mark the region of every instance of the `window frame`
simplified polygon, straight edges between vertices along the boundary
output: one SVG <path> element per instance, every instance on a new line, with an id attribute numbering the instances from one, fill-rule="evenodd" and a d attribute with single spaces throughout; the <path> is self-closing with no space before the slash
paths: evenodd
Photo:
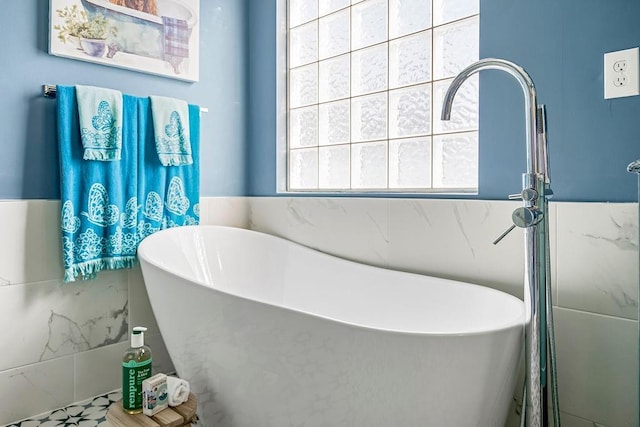
<path id="1" fill-rule="evenodd" d="M 442 135 L 462 133 L 477 133 L 477 186 L 472 188 L 433 188 L 433 182 L 431 188 L 403 188 L 369 189 L 365 188 L 329 189 L 324 188 L 292 189 L 290 185 L 289 160 L 289 80 L 289 18 L 288 14 L 289 0 L 276 0 L 276 111 L 276 194 L 305 195 L 323 195 L 370 196 L 374 195 L 383 196 L 426 196 L 433 195 L 456 196 L 470 196 L 479 194 L 480 163 L 479 136 L 479 98 L 478 102 L 478 127 L 474 130 L 454 131 L 434 134 L 433 125 L 430 134 L 426 136 L 431 138 L 431 172 L 433 181 L 433 137 Z M 478 13 L 435 26 L 433 25 L 424 31 L 430 31 L 433 39 L 433 30 L 437 27 L 473 17 L 478 17 L 478 35 L 480 30 L 479 11 Z M 431 80 L 420 84 L 429 84 L 431 89 L 431 110 L 433 110 L 434 99 L 434 83 L 444 80 L 449 80 L 453 78 L 435 79 L 431 75 Z M 387 186 L 389 181 L 389 158 L 387 158 Z M 387 130 L 386 143 L 399 138 L 390 139 Z M 417 84 L 403 86 L 398 89 L 416 86 Z M 393 90 L 388 87 L 385 91 L 387 95 Z M 385 44 L 398 38 L 387 39 Z M 358 97 L 349 96 L 349 101 Z M 349 145 L 354 145 L 350 140 Z M 349 55 L 354 51 L 350 50 Z"/>

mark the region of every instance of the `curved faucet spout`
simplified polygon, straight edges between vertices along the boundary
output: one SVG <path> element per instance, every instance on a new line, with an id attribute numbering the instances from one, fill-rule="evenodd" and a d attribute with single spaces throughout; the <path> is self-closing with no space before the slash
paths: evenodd
<path id="1" fill-rule="evenodd" d="M 491 58 L 487 58 L 478 61 L 468 66 L 458 74 L 449 87 L 444 98 L 443 107 L 441 117 L 442 120 L 449 120 L 454 97 L 462 84 L 472 75 L 482 70 L 489 69 L 494 69 L 503 71 L 514 77 L 518 82 L 523 90 L 525 106 L 527 165 L 527 173 L 531 174 L 540 173 L 547 174 L 546 167 L 546 150 L 539 144 L 537 128 L 537 96 L 533 81 L 526 71 L 518 65 L 512 62 L 500 59 Z"/>

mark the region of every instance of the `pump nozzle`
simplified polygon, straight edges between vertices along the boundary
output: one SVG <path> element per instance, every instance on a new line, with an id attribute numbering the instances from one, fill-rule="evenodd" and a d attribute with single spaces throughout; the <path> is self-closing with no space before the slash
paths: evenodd
<path id="1" fill-rule="evenodd" d="M 137 326 L 132 329 L 133 330 L 131 334 L 131 347 L 135 348 L 144 346 L 144 332 L 147 331 L 147 327 Z"/>

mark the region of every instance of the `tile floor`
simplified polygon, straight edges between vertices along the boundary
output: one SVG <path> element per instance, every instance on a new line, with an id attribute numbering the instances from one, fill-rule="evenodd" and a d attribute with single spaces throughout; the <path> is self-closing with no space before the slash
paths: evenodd
<path id="1" fill-rule="evenodd" d="M 60 409 L 9 425 L 6 427 L 48 427 L 67 426 L 90 427 L 110 427 L 110 425 L 106 420 L 107 411 L 110 405 L 121 398 L 121 391 L 119 390 L 107 394 L 89 399 L 69 406 L 65 408 Z"/>
<path id="2" fill-rule="evenodd" d="M 122 398 L 121 391 L 117 390 L 112 392 L 77 403 L 71 405 L 60 409 L 8 425 L 3 427 L 63 427 L 67 426 L 90 427 L 111 427 L 111 424 L 106 421 L 106 417 L 109 406 Z M 197 418 L 191 425 L 198 425 Z"/>

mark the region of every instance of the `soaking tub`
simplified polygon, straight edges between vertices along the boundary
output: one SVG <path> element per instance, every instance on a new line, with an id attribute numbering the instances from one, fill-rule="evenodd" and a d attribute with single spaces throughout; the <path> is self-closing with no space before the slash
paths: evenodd
<path id="1" fill-rule="evenodd" d="M 179 375 L 188 380 L 198 397 L 200 417 L 204 426 L 327 426 L 409 426 L 503 427 L 512 400 L 523 344 L 524 305 L 519 299 L 499 291 L 470 284 L 368 266 L 334 257 L 277 237 L 253 231 L 217 226 L 192 226 L 164 230 L 146 238 L 140 245 L 138 253 L 151 304 L 170 356 Z"/>

